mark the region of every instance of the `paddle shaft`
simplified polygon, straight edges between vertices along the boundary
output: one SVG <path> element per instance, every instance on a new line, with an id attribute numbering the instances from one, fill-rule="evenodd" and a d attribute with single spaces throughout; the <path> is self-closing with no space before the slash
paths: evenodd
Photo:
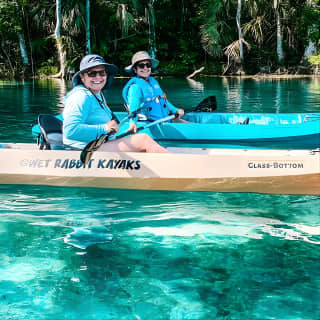
<path id="1" fill-rule="evenodd" d="M 105 138 L 104 143 L 106 143 L 112 135 L 115 138 L 111 140 L 117 140 L 127 136 L 131 135 L 148 128 L 160 123 L 172 120 L 178 117 L 176 116 L 178 115 L 171 115 L 164 118 L 162 118 L 147 124 L 147 125 L 142 126 L 138 127 L 136 132 L 128 131 L 118 135 L 117 136 L 114 130 L 109 131 L 106 135 L 105 133 Z M 132 117 L 133 116 L 128 116 L 122 120 L 120 124 L 124 122 L 126 120 Z"/>
<path id="2" fill-rule="evenodd" d="M 103 143 L 106 143 L 111 135 L 114 135 L 114 130 L 110 130 L 107 134 L 103 135 L 98 139 L 92 141 L 87 144 L 81 153 L 80 158 L 83 163 L 86 164 L 88 163 L 91 157 L 93 152 L 99 148 Z M 209 96 L 201 101 L 191 112 L 196 112 L 200 110 L 204 107 L 205 108 L 210 108 L 210 111 L 213 111 L 217 109 L 216 96 Z M 179 115 L 175 114 L 155 121 L 143 126 L 138 127 L 136 133 L 140 131 L 151 127 L 160 123 L 172 120 Z M 127 136 L 134 134 L 132 131 L 128 131 L 116 136 L 115 136 L 114 140 L 120 139 Z M 140 110 L 144 108 L 143 107 L 130 114 L 122 120 L 120 124 L 129 119 L 135 116 Z"/>
<path id="3" fill-rule="evenodd" d="M 157 124 L 168 121 L 172 120 L 178 117 L 177 116 L 175 113 L 175 115 L 171 115 L 164 118 L 159 119 L 148 124 L 143 126 L 138 127 L 136 133 L 143 130 L 151 127 Z M 133 134 L 133 132 L 132 131 L 128 131 L 118 135 L 116 135 L 114 140 L 116 140 L 127 136 Z"/>
<path id="4" fill-rule="evenodd" d="M 86 165 L 87 165 L 91 158 L 94 151 L 98 149 L 103 143 L 106 143 L 111 135 L 114 135 L 115 131 L 112 127 L 109 132 L 103 135 L 98 139 L 92 141 L 87 144 L 83 150 L 80 155 L 80 160 Z M 177 117 L 177 115 L 170 115 L 170 116 L 160 119 L 143 126 L 141 126 L 137 128 L 137 132 L 146 129 L 163 122 L 172 120 L 173 119 Z M 113 140 L 117 140 L 133 134 L 135 134 L 131 131 L 127 131 L 115 137 Z"/>

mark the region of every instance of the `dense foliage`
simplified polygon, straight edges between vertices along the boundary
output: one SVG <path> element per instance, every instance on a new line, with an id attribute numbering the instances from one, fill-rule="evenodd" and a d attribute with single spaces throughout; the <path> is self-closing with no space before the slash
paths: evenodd
<path id="1" fill-rule="evenodd" d="M 0 0 L 0 78 L 20 78 L 24 77 L 56 74 L 63 67 L 66 71 L 63 75 L 69 76 L 78 66 L 81 58 L 86 52 L 88 38 L 92 52 L 100 54 L 108 61 L 117 64 L 121 69 L 130 63 L 130 59 L 133 53 L 139 50 L 147 50 L 161 61 L 159 71 L 163 74 L 188 74 L 204 65 L 206 74 L 237 74 L 241 73 L 254 74 L 260 72 L 311 72 L 319 67 L 319 53 L 320 15 L 319 0 L 195 0 L 97 0 L 93 1 L 85 0 Z M 60 4 L 61 25 L 57 32 L 57 8 Z M 87 12 L 90 12 L 90 29 L 86 28 Z M 86 29 L 91 33 L 89 39 Z M 57 43 L 61 44 L 60 53 Z M 59 61 L 65 55 L 65 61 Z"/>

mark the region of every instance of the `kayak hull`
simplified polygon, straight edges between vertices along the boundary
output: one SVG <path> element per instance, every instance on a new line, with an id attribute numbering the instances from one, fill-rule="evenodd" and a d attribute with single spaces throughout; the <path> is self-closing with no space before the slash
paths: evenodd
<path id="1" fill-rule="evenodd" d="M 292 148 L 301 149 L 316 148 L 320 146 L 320 117 L 310 114 L 279 114 L 221 113 L 214 114 L 200 113 L 191 113 L 186 116 L 186 120 L 195 121 L 199 121 L 185 124 L 179 123 L 165 123 L 151 127 L 146 132 L 157 141 L 169 141 L 172 143 L 178 143 L 183 141 L 188 143 L 206 145 L 212 144 L 221 145 L 231 145 L 273 148 Z"/>
<path id="2" fill-rule="evenodd" d="M 274 148 L 313 149 L 320 146 L 320 113 L 284 113 L 280 114 L 272 113 L 226 113 L 190 112 L 185 115 L 184 119 L 191 122 L 186 123 L 162 122 L 141 131 L 148 134 L 154 139 L 161 142 L 166 146 L 182 146 L 186 147 L 190 146 L 213 147 L 231 147 Z M 37 137 L 40 133 L 39 125 L 35 125 L 32 130 L 33 136 Z M 127 116 L 127 112 L 115 112 L 116 116 L 121 120 Z M 128 128 L 129 124 L 126 122 L 122 124 L 119 134 L 125 132 Z M 145 126 L 147 122 L 140 121 L 137 126 Z M 62 115 L 57 116 L 62 120 Z"/>
<path id="3" fill-rule="evenodd" d="M 170 178 L 117 178 L 107 177 L 109 178 L 96 177 L 91 179 L 80 177 L 39 176 L 11 175 L 1 174 L 1 184 L 28 185 L 38 185 L 74 187 L 91 187 L 113 189 L 149 190 L 186 191 L 230 192 L 258 193 L 273 194 L 320 195 L 320 173 L 315 174 L 281 177 L 238 178 L 210 178 L 206 179 Z"/>
<path id="4" fill-rule="evenodd" d="M 0 151 L 1 162 L 0 173 L 0 184 L 25 184 L 63 186 L 111 188 L 146 190 L 203 191 L 214 192 L 248 192 L 282 194 L 305 194 L 320 195 L 320 163 L 319 150 L 268 150 L 181 148 L 170 148 L 169 154 L 95 152 L 86 167 L 80 162 L 80 151 L 50 150 L 38 150 L 35 144 L 10 144 L 2 144 Z"/>

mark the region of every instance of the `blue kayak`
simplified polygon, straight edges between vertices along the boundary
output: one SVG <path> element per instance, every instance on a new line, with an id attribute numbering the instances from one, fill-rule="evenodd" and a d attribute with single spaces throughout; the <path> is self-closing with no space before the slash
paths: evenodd
<path id="1" fill-rule="evenodd" d="M 191 146 L 193 145 L 207 147 L 217 146 L 226 147 L 252 147 L 275 148 L 311 149 L 320 147 L 320 113 L 227 113 L 205 112 L 191 112 L 185 114 L 183 118 L 190 123 L 181 123 L 167 122 L 154 125 L 142 131 L 148 134 L 157 141 L 161 141 L 168 146 L 177 145 Z M 40 133 L 39 125 L 35 125 L 32 129 L 33 136 L 37 137 Z M 128 115 L 126 112 L 114 112 L 120 121 Z M 121 133 L 128 128 L 128 122 L 125 122 L 121 127 Z M 141 121 L 141 125 L 145 125 L 146 121 Z M 61 119 L 61 115 L 57 116 Z"/>

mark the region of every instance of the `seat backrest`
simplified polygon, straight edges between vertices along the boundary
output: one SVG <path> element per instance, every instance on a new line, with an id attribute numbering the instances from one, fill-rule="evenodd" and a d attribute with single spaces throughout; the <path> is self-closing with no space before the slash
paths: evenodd
<path id="1" fill-rule="evenodd" d="M 41 133 L 40 144 L 40 149 L 49 149 L 49 150 L 55 147 L 56 146 L 63 146 L 62 133 L 63 122 L 59 119 L 49 114 L 40 114 L 38 117 L 38 122 L 40 129 Z"/>
<path id="2" fill-rule="evenodd" d="M 215 96 L 209 96 L 198 104 L 197 107 L 192 110 L 192 111 L 197 112 L 212 112 L 216 110 L 217 108 L 217 101 Z"/>

